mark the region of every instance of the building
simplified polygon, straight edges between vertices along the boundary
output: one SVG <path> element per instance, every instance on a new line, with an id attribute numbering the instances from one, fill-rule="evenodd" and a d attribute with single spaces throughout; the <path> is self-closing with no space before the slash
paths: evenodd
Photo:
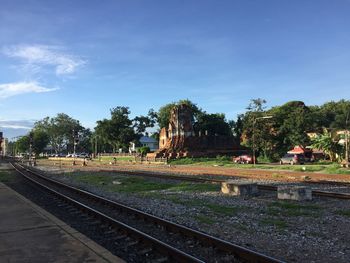
<path id="1" fill-rule="evenodd" d="M 188 157 L 214 157 L 220 155 L 233 155 L 241 149 L 239 145 L 235 143 L 232 136 L 227 136 L 215 134 L 211 134 L 207 131 L 201 131 L 195 132 L 194 127 L 192 109 L 186 104 L 176 105 L 170 112 L 169 126 L 166 128 L 162 128 L 160 132 L 159 145 L 159 150 L 152 154 L 146 155 L 152 158 L 157 157 L 167 157 L 171 158 Z"/>
<path id="2" fill-rule="evenodd" d="M 129 152 L 137 152 L 138 148 L 143 147 L 149 147 L 151 152 L 157 151 L 159 149 L 158 142 L 157 140 L 153 138 L 148 136 L 148 134 L 145 135 L 147 136 L 142 136 L 139 140 L 139 142 L 140 143 L 136 144 L 133 142 L 130 143 Z"/>

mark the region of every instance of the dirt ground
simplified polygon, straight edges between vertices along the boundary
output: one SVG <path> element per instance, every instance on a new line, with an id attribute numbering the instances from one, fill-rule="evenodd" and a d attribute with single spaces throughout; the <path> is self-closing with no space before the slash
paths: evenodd
<path id="1" fill-rule="evenodd" d="M 198 175 L 209 175 L 232 176 L 250 179 L 272 180 L 279 181 L 297 182 L 306 180 L 311 181 L 329 181 L 350 182 L 350 175 L 342 174 L 328 174 L 313 172 L 299 172 L 279 170 L 252 169 L 214 166 L 194 165 L 170 165 L 138 164 L 132 163 L 132 164 L 120 162 L 116 164 L 101 164 L 95 161 L 89 161 L 86 166 L 77 165 L 73 167 L 83 170 L 118 170 L 141 171 L 150 171 L 175 174 Z M 56 166 L 60 165 L 65 166 L 71 166 L 70 162 L 57 162 L 45 160 L 41 160 L 39 165 L 53 165 L 54 162 Z"/>

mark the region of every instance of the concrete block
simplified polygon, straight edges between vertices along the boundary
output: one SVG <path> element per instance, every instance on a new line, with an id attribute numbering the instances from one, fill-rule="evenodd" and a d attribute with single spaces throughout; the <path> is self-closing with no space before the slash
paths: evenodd
<path id="1" fill-rule="evenodd" d="M 230 181 L 224 182 L 221 185 L 221 192 L 225 194 L 229 194 L 237 196 L 253 196 L 258 195 L 258 189 L 257 184 L 251 183 L 245 183 L 233 181 L 228 180 Z"/>
<path id="2" fill-rule="evenodd" d="M 311 188 L 303 186 L 278 186 L 277 194 L 278 199 L 291 200 L 303 201 L 308 200 L 312 200 L 312 192 Z"/>

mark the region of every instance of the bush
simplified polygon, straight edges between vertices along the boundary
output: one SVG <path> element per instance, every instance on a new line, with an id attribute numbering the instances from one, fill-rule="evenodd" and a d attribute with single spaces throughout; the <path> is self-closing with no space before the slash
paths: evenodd
<path id="1" fill-rule="evenodd" d="M 227 162 L 227 161 L 231 162 L 232 161 L 232 157 L 226 156 L 222 156 L 218 155 L 217 157 L 216 155 L 216 160 L 219 162 Z"/>
<path id="2" fill-rule="evenodd" d="M 147 146 L 142 146 L 144 147 L 140 147 L 138 150 L 139 153 L 143 156 L 144 156 L 148 153 L 150 152 L 150 148 Z"/>

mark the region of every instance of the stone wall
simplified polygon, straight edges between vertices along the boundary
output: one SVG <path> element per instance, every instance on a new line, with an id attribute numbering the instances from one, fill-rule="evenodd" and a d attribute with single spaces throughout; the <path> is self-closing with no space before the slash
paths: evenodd
<path id="1" fill-rule="evenodd" d="M 182 104 L 174 107 L 171 112 L 168 128 L 162 128 L 160 132 L 159 151 L 154 154 L 158 157 L 169 157 L 171 158 L 186 157 L 214 156 L 219 155 L 233 155 L 235 151 L 240 150 L 239 146 L 234 143 L 233 137 L 212 135 L 207 132 L 203 134 L 199 132 L 196 134 L 193 127 L 193 114 L 190 107 L 185 104 Z"/>

